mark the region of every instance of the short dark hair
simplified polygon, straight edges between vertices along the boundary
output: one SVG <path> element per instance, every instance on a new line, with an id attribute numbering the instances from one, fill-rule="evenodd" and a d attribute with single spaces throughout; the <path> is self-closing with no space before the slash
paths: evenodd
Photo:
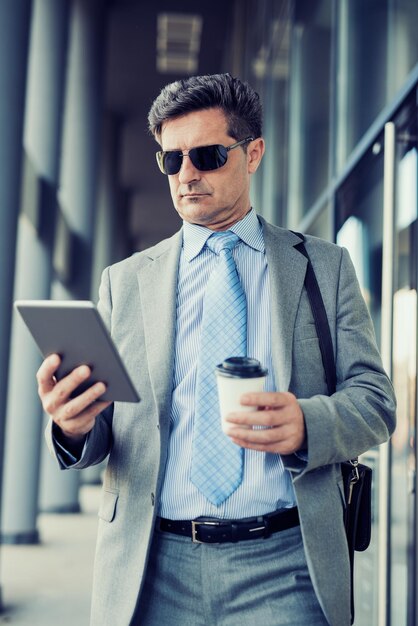
<path id="1" fill-rule="evenodd" d="M 149 129 L 156 139 L 160 140 L 163 123 L 167 121 L 195 111 L 216 108 L 222 109 L 227 119 L 227 132 L 233 138 L 240 140 L 250 136 L 256 139 L 262 135 L 262 107 L 259 96 L 249 84 L 233 77 L 228 73 L 210 75 L 194 76 L 179 80 L 165 86 L 153 103 L 148 116 Z"/>

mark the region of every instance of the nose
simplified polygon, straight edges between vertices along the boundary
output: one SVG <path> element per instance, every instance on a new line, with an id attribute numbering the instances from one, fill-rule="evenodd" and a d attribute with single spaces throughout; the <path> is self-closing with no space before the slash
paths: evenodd
<path id="1" fill-rule="evenodd" d="M 182 184 L 189 184 L 192 182 L 200 179 L 200 172 L 193 164 L 188 154 L 184 152 L 181 167 L 179 173 L 179 182 Z"/>

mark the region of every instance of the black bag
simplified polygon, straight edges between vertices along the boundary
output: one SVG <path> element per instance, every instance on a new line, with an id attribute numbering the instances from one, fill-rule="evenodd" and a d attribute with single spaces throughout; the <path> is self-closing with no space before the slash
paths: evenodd
<path id="1" fill-rule="evenodd" d="M 346 504 L 344 516 L 344 521 L 349 552 L 350 564 L 351 586 L 351 622 L 353 625 L 354 619 L 354 551 L 363 551 L 367 549 L 370 543 L 371 537 L 371 510 L 372 488 L 372 469 L 366 465 L 359 463 L 357 458 L 353 460 L 341 463 L 341 467 L 344 486 Z"/>
<path id="2" fill-rule="evenodd" d="M 354 623 L 354 594 L 353 585 L 354 551 L 363 551 L 367 549 L 370 543 L 371 535 L 371 528 L 372 468 L 358 462 L 357 458 L 341 463 L 341 468 L 344 486 L 345 500 L 344 522 L 349 553 L 351 574 L 351 623 Z M 336 389 L 336 372 L 332 340 L 327 315 L 317 280 L 308 254 L 303 241 L 295 246 L 307 259 L 308 263 L 305 279 L 305 285 L 312 311 L 317 332 L 329 395 L 333 394 Z M 300 237 L 304 240 L 303 234 L 295 233 Z"/>
<path id="3" fill-rule="evenodd" d="M 370 543 L 371 537 L 371 503 L 372 469 L 366 465 L 360 463 L 356 460 L 341 463 L 344 486 L 346 505 L 344 520 L 350 554 L 350 558 L 352 558 L 351 552 L 355 551 L 363 551 L 367 549 Z"/>

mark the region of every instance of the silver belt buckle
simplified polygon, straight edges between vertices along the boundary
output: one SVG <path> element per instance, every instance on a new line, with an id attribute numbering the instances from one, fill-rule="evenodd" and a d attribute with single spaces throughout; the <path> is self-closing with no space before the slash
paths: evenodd
<path id="1" fill-rule="evenodd" d="M 193 520 L 191 521 L 192 527 L 192 542 L 198 544 L 208 543 L 197 539 L 197 533 L 198 527 L 199 525 L 218 526 L 221 524 L 218 522 L 212 521 L 214 522 L 206 521 Z"/>

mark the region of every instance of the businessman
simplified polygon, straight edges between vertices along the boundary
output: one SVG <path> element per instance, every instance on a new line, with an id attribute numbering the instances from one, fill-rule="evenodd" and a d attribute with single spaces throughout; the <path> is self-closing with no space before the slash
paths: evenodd
<path id="1" fill-rule="evenodd" d="M 84 468 L 108 458 L 101 502 L 92 604 L 92 626 L 195 626 L 252 626 L 257 623 L 267 626 L 348 626 L 350 622 L 350 573 L 343 519 L 344 500 L 340 464 L 387 440 L 395 426 L 395 399 L 376 347 L 372 326 L 347 250 L 307 235 L 306 244 L 326 306 L 336 360 L 337 392 L 329 397 L 311 308 L 304 286 L 307 260 L 295 247 L 301 239 L 294 233 L 265 222 L 250 204 L 250 182 L 263 157 L 262 110 L 257 93 L 247 84 L 227 74 L 187 78 L 166 86 L 155 100 L 149 114 L 149 127 L 159 145 L 156 162 L 168 181 L 174 207 L 184 221 L 181 230 L 168 239 L 103 271 L 99 309 L 142 397 L 138 404 L 100 402 L 105 386 L 100 382 L 74 399 L 70 394 L 91 372 L 83 365 L 58 382 L 54 376 L 60 359 L 54 354 L 44 361 L 38 373 L 40 398 L 51 418 L 47 433 L 49 444 L 61 467 Z M 242 411 L 228 415 L 229 435 L 221 434 L 213 367 L 230 356 L 256 357 L 268 371 L 264 392 L 243 394 Z"/>

